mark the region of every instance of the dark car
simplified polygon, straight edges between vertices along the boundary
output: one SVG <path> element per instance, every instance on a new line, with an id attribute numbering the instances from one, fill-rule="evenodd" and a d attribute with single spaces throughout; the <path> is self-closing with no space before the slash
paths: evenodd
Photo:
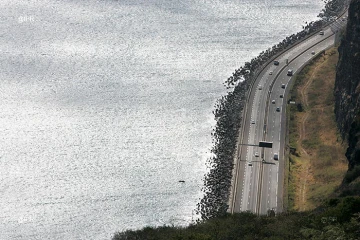
<path id="1" fill-rule="evenodd" d="M 274 63 L 274 65 L 279 65 L 279 61 L 275 60 Z"/>

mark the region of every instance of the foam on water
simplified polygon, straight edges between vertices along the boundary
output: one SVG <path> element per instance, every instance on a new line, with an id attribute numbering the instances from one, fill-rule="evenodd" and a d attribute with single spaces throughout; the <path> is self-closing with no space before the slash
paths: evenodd
<path id="1" fill-rule="evenodd" d="M 301 29 L 304 20 L 313 20 L 323 5 L 322 1 L 298 0 L 227 0 L 183 0 L 179 1 L 151 0 L 118 1 L 108 0 L 41 0 L 23 1 L 1 0 L 0 5 L 0 26 L 3 31 L 0 35 L 0 164 L 0 239 L 109 239 L 115 231 L 168 224 L 187 224 L 191 222 L 196 204 L 202 196 L 201 187 L 211 146 L 211 130 L 214 125 L 212 112 L 215 101 L 226 92 L 222 85 L 235 69 L 284 37 Z"/>

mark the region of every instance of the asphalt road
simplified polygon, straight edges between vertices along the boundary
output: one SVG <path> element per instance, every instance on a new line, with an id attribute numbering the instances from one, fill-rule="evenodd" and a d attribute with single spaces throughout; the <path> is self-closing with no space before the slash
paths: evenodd
<path id="1" fill-rule="evenodd" d="M 264 149 L 257 146 L 239 146 L 233 190 L 233 195 L 230 212 L 249 211 L 260 214 L 266 214 L 271 208 L 277 212 L 283 211 L 283 194 L 285 150 L 286 116 L 286 99 L 292 77 L 287 75 L 288 69 L 292 69 L 294 74 L 318 53 L 334 45 L 335 39 L 334 32 L 345 26 L 346 22 L 341 17 L 339 20 L 324 29 L 324 35 L 315 35 L 296 45 L 276 58 L 281 63 L 277 65 L 270 64 L 264 68 L 256 80 L 254 84 L 247 104 L 246 115 L 243 122 L 243 137 L 239 142 L 243 144 L 257 144 L 261 141 L 266 141 L 273 142 L 273 148 L 269 149 Z M 274 156 L 275 152 L 279 155 L 279 159 L 275 161 Z M 281 111 L 275 111 L 278 106 Z M 285 98 L 280 98 L 281 93 Z M 285 88 L 282 88 L 282 84 L 285 84 Z M 275 103 L 271 102 L 275 99 Z"/>

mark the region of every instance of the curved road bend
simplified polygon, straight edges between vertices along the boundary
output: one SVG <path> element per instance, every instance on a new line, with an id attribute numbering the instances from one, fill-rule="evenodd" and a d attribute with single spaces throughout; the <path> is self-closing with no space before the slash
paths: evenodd
<path id="1" fill-rule="evenodd" d="M 294 46 L 279 56 L 277 60 L 281 63 L 277 66 L 270 64 L 264 68 L 256 80 L 250 94 L 246 117 L 243 121 L 244 132 L 241 144 L 257 144 L 261 141 L 268 141 L 273 142 L 273 148 L 263 150 L 259 147 L 247 146 L 239 146 L 239 154 L 237 157 L 237 177 L 234 181 L 234 192 L 230 212 L 249 211 L 260 214 L 266 214 L 269 209 L 273 209 L 277 212 L 282 212 L 282 207 L 284 168 L 284 149 L 286 125 L 285 102 L 286 96 L 280 98 L 281 94 L 285 95 L 285 89 L 280 86 L 284 83 L 287 87 L 291 78 L 287 74 L 287 69 L 292 69 L 294 73 L 313 57 L 312 50 L 317 53 L 334 45 L 335 36 L 333 32 L 345 26 L 346 22 L 339 18 L 337 22 L 324 29 L 324 35 L 315 35 Z M 279 160 L 274 160 L 274 153 L 279 153 Z M 280 112 L 276 112 L 276 107 L 280 107 Z M 290 62 L 286 67 L 286 58 Z M 268 114 L 265 116 L 266 109 L 268 106 Z M 271 102 L 275 99 L 275 105 Z M 261 163 L 264 159 L 265 163 Z M 258 152 L 259 157 L 256 156 Z"/>

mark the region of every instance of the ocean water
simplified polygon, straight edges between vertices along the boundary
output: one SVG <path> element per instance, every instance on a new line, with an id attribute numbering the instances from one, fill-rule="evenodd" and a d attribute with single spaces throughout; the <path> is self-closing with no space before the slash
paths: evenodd
<path id="1" fill-rule="evenodd" d="M 305 21 L 315 20 L 324 3 L 319 0 L 110 0 L 0 0 L 0 239 L 110 239 L 115 232 L 147 226 L 174 225 L 187 225 L 197 217 L 192 213 L 202 195 L 203 177 L 207 170 L 206 163 L 212 145 L 210 133 L 215 123 L 212 114 L 215 101 L 227 92 L 222 84 L 236 68 L 285 37 L 300 30 Z"/>

